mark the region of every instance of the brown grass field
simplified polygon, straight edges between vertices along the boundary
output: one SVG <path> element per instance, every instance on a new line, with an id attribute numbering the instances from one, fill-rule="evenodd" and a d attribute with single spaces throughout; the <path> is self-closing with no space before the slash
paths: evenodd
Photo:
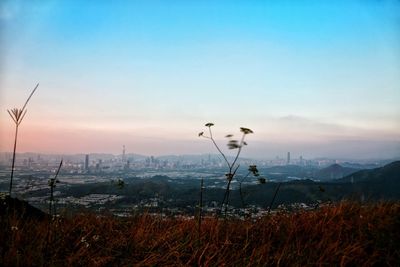
<path id="1" fill-rule="evenodd" d="M 162 218 L 145 214 L 129 218 L 116 218 L 110 215 L 82 214 L 51 221 L 30 219 L 22 220 L 14 216 L 2 216 L 2 228 L 0 236 L 1 266 L 230 266 L 400 266 L 400 203 L 384 202 L 364 205 L 348 202 L 343 202 L 335 205 L 323 207 L 313 211 L 302 211 L 294 213 L 277 213 L 255 221 L 247 220 L 228 220 L 212 218 L 204 218 L 199 236 L 197 220 L 189 219 Z"/>

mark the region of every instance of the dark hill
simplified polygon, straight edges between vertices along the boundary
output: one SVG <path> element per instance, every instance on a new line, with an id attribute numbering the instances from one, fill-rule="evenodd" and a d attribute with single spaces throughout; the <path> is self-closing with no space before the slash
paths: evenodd
<path id="1" fill-rule="evenodd" d="M 368 170 L 364 170 L 356 172 L 341 179 L 336 180 L 336 182 L 343 183 L 352 184 L 354 188 L 358 191 L 363 193 L 367 197 L 371 199 L 400 199 L 400 161 L 396 161 L 382 167 L 374 169 Z"/>
<path id="2" fill-rule="evenodd" d="M 315 179 L 323 181 L 338 179 L 342 178 L 357 171 L 357 169 L 346 167 L 344 167 L 338 164 L 334 164 L 318 171 L 315 175 Z"/>
<path id="3" fill-rule="evenodd" d="M 395 182 L 400 183 L 400 161 L 396 161 L 382 167 L 368 170 L 364 170 L 358 171 L 347 176 L 341 179 L 335 180 L 338 182 L 351 182 L 355 183 L 362 182 Z"/>
<path id="4" fill-rule="evenodd" d="M 7 196 L 1 198 L 0 209 L 0 217 L 2 217 L 6 215 L 9 215 L 16 216 L 22 219 L 28 219 L 32 218 L 39 219 L 44 219 L 48 217 L 48 214 L 45 213 L 37 208 L 32 206 L 28 202 Z"/>
<path id="5" fill-rule="evenodd" d="M 343 178 L 329 181 L 314 182 L 310 180 L 301 180 L 282 183 L 275 202 L 275 206 L 281 203 L 291 203 L 295 202 L 314 203 L 318 200 L 327 201 L 327 200 L 338 201 L 343 199 L 362 200 L 400 200 L 400 160 L 379 168 L 364 170 L 355 172 Z M 242 189 L 247 204 L 267 205 L 268 199 L 272 199 L 277 183 L 268 183 L 264 185 L 252 185 Z M 335 166 L 333 165 L 328 169 L 333 170 L 341 170 L 346 169 L 339 165 Z M 232 193 L 232 203 L 236 202 L 234 197 L 238 198 L 238 194 Z M 236 199 L 237 204 L 241 202 Z"/>

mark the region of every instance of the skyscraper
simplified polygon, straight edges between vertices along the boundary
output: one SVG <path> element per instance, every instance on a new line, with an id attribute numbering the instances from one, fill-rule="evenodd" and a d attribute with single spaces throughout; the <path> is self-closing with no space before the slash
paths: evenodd
<path id="1" fill-rule="evenodd" d="M 85 170 L 88 171 L 89 169 L 89 156 L 90 155 L 86 154 L 85 159 Z"/>
<path id="2" fill-rule="evenodd" d="M 291 164 L 290 163 L 290 152 L 287 152 L 287 165 Z"/>
<path id="3" fill-rule="evenodd" d="M 125 145 L 123 145 L 122 157 L 122 161 L 125 162 L 126 160 L 125 147 Z"/>

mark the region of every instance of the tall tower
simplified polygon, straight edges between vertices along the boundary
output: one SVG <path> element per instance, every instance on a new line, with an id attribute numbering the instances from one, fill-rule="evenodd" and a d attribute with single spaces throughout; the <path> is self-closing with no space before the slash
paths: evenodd
<path id="1" fill-rule="evenodd" d="M 287 152 L 287 165 L 291 164 L 290 163 L 290 152 Z"/>
<path id="2" fill-rule="evenodd" d="M 123 145 L 122 156 L 122 161 L 125 162 L 126 160 L 126 156 L 125 151 L 126 153 L 125 146 L 126 145 Z"/>
<path id="3" fill-rule="evenodd" d="M 85 165 L 85 170 L 88 171 L 89 169 L 89 154 L 86 154 L 85 159 L 85 164 L 84 167 Z"/>

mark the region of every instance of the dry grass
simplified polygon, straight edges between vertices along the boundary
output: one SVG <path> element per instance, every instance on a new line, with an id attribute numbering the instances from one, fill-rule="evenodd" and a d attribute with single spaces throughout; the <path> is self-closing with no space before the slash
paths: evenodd
<path id="1" fill-rule="evenodd" d="M 209 218 L 203 219 L 201 238 L 198 237 L 196 220 L 162 219 L 146 215 L 124 219 L 92 214 L 80 215 L 50 223 L 46 221 L 22 221 L 15 218 L 2 218 L 2 230 L 0 236 L 2 259 L 1 266 L 26 266 L 39 265 L 62 266 L 155 266 L 183 265 L 220 266 L 262 266 L 266 265 L 299 266 L 317 265 L 322 266 L 400 266 L 400 203 L 380 203 L 363 206 L 353 203 L 344 202 L 331 207 L 324 207 L 318 210 L 293 213 L 281 213 L 272 215 L 253 222 L 248 220 L 243 221 L 235 220 L 226 221 Z"/>

